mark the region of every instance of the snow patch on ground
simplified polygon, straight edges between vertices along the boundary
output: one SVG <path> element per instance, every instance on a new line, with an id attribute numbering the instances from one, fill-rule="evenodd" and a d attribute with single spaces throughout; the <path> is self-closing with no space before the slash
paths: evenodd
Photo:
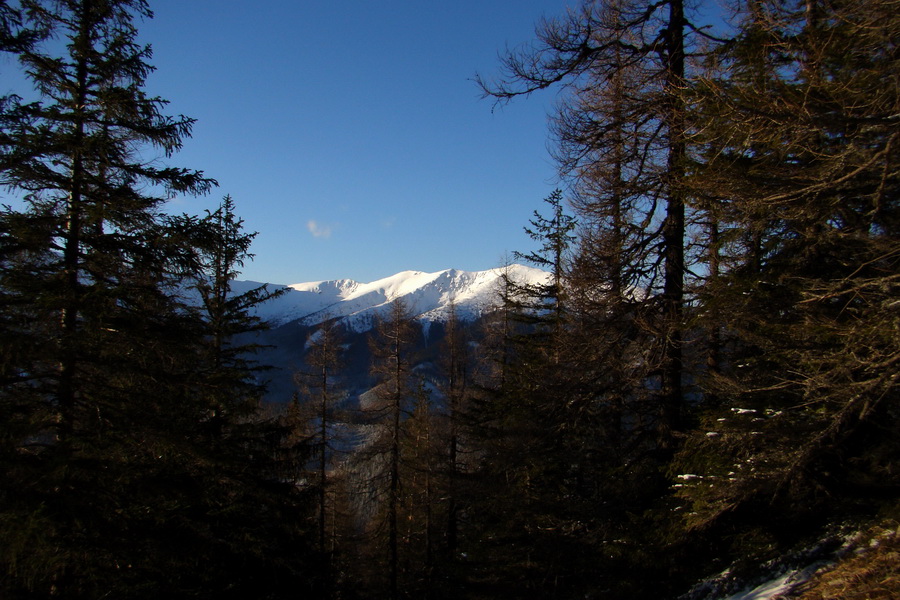
<path id="1" fill-rule="evenodd" d="M 783 598 L 797 586 L 807 581 L 822 566 L 821 562 L 802 569 L 788 572 L 776 577 L 751 589 L 746 589 L 723 600 L 776 600 Z"/>
<path id="2" fill-rule="evenodd" d="M 809 581 L 818 573 L 830 568 L 858 544 L 859 531 L 851 526 L 836 526 L 813 544 L 793 551 L 760 565 L 755 576 L 738 576 L 730 568 L 714 576 L 699 582 L 678 600 L 786 600 L 801 592 L 801 586 Z"/>

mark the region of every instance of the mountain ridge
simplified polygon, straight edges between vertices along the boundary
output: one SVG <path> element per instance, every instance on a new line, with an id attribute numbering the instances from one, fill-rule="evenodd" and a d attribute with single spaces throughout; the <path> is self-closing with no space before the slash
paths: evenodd
<path id="1" fill-rule="evenodd" d="M 349 328 L 359 333 L 372 328 L 375 319 L 395 298 L 403 300 L 415 318 L 422 322 L 446 322 L 451 302 L 455 304 L 458 317 L 465 321 L 475 320 L 494 303 L 504 274 L 519 284 L 541 284 L 547 281 L 549 273 L 537 268 L 516 264 L 483 271 L 467 271 L 448 269 L 431 273 L 409 270 L 367 283 L 346 279 L 325 280 L 290 284 L 265 284 L 285 291 L 282 295 L 258 307 L 255 315 L 277 327 L 296 321 L 306 326 L 313 326 L 329 319 L 339 319 Z M 252 281 L 235 281 L 232 285 L 233 293 L 239 293 L 264 284 Z"/>

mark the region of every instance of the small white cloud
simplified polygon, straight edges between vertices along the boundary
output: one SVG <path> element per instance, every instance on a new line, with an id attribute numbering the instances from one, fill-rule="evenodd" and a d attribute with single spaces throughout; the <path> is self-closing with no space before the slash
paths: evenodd
<path id="1" fill-rule="evenodd" d="M 320 238 L 330 238 L 332 231 L 332 227 L 327 225 L 323 225 L 314 220 L 309 220 L 307 224 L 307 228 L 311 234 L 315 237 Z"/>
<path id="2" fill-rule="evenodd" d="M 383 228 L 388 229 L 392 228 L 394 225 L 396 221 L 396 217 L 390 217 L 382 219 L 381 224 Z"/>

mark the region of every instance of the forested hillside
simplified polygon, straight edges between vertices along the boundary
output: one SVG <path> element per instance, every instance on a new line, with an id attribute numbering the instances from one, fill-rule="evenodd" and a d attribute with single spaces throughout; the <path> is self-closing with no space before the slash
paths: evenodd
<path id="1" fill-rule="evenodd" d="M 136 42 L 135 21 L 152 15 L 145 0 L 0 1 L 0 49 L 17 60 L 35 88 L 0 101 L 0 182 L 10 199 L 0 214 L 0 595 L 4 598 L 602 598 L 607 599 L 722 598 L 773 573 L 847 559 L 793 593 L 808 599 L 900 596 L 897 577 L 900 321 L 900 4 L 895 0 L 739 1 L 724 11 L 674 0 L 585 0 L 557 18 L 538 22 L 535 42 L 506 53 L 497 75 L 477 78 L 485 97 L 504 104 L 548 88 L 561 93 L 549 132 L 562 183 L 524 227 L 537 248 L 515 257 L 551 273 L 542 281 L 520 281 L 507 269 L 489 306 L 475 323 L 462 322 L 451 302 L 427 357 L 421 355 L 421 326 L 402 298 L 389 298 L 366 342 L 372 388 L 350 399 L 345 383 L 360 361 L 347 339 L 360 336 L 335 319 L 323 319 L 307 339 L 292 401 L 267 406 L 251 335 L 265 327 L 255 311 L 279 292 L 231 285 L 250 255 L 251 242 L 230 196 L 205 216 L 173 215 L 162 210 L 175 195 L 210 193 L 217 183 L 203 173 L 167 164 L 191 133 L 191 119 L 167 116 L 165 101 L 144 92 L 151 51 Z"/>

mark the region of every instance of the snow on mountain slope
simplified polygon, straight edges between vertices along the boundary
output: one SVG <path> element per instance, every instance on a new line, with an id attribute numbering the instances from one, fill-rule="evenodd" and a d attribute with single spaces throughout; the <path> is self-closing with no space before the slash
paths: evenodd
<path id="1" fill-rule="evenodd" d="M 504 269 L 519 284 L 545 283 L 550 275 L 542 270 L 521 265 L 513 265 L 509 267 L 477 272 L 469 272 L 452 269 L 431 273 L 416 271 L 406 271 L 369 283 L 361 283 L 346 279 L 293 284 L 288 286 L 272 285 L 273 289 L 286 288 L 287 292 L 280 297 L 260 306 L 257 315 L 276 326 L 301 319 L 304 325 L 314 325 L 328 318 L 340 318 L 358 332 L 371 328 L 374 317 L 382 311 L 396 298 L 401 298 L 416 318 L 425 321 L 442 321 L 446 319 L 451 301 L 456 303 L 458 317 L 464 320 L 473 320 L 495 301 Z M 234 283 L 233 288 L 238 293 L 262 284 L 244 281 Z"/>
<path id="2" fill-rule="evenodd" d="M 339 300 L 339 296 L 334 293 L 324 294 L 309 290 L 294 290 L 282 285 L 268 284 L 268 289 L 272 291 L 287 288 L 287 292 L 279 297 L 264 303 L 256 307 L 255 314 L 259 317 L 276 325 L 296 320 L 321 310 Z M 231 285 L 232 293 L 239 294 L 264 285 L 263 283 L 252 281 L 234 281 Z"/>

